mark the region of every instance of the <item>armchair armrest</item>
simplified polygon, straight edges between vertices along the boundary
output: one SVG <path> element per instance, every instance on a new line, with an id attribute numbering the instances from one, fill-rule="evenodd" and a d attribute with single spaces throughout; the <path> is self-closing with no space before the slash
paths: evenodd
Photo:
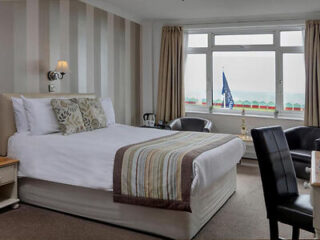
<path id="1" fill-rule="evenodd" d="M 180 119 L 176 119 L 174 120 L 173 120 L 166 125 L 166 129 L 173 130 L 180 130 L 181 128 L 181 123 Z"/>
<path id="2" fill-rule="evenodd" d="M 314 143 L 315 149 L 316 151 L 320 151 L 320 138 L 319 138 L 315 140 Z"/>
<path id="3" fill-rule="evenodd" d="M 210 121 L 208 121 L 204 127 L 203 132 L 212 132 L 212 122 Z"/>

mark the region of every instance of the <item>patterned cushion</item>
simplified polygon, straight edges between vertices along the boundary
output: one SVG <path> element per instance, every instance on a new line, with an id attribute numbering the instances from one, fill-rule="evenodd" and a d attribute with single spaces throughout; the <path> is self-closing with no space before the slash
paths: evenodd
<path id="1" fill-rule="evenodd" d="M 91 98 L 80 98 L 76 99 L 72 99 L 78 103 L 80 110 L 82 114 L 82 118 L 87 131 L 106 127 L 106 122 L 107 122 L 105 114 L 100 101 L 99 99 Z"/>
<path id="2" fill-rule="evenodd" d="M 82 117 L 79 106 L 78 106 L 77 102 L 72 99 L 52 99 L 51 102 L 52 107 L 54 112 L 55 112 L 59 125 L 60 129 L 63 133 L 64 135 L 68 135 L 74 133 L 82 132 L 86 130 Z"/>

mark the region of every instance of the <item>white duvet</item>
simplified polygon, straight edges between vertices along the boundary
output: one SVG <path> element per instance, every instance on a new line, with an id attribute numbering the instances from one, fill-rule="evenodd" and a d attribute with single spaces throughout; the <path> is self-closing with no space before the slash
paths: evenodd
<path id="1" fill-rule="evenodd" d="M 37 136 L 32 136 L 27 133 L 17 133 L 9 138 L 8 149 L 8 156 L 20 160 L 19 171 L 19 176 L 27 177 L 61 183 L 91 188 L 98 189 L 113 190 L 113 166 L 115 153 L 120 147 L 175 133 L 174 131 L 152 129 L 132 127 L 124 125 L 116 124 L 103 129 L 64 136 L 60 133 Z M 197 157 L 194 162 L 194 179 L 192 187 L 192 193 L 196 190 L 203 189 L 209 186 L 220 177 L 233 168 L 243 155 L 245 151 L 245 145 L 238 137 L 212 150 L 205 152 Z"/>

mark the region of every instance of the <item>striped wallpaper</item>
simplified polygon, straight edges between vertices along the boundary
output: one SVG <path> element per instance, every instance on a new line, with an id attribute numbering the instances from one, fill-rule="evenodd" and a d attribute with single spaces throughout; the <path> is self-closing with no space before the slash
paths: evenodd
<path id="1" fill-rule="evenodd" d="M 0 86 L 0 92 L 48 92 L 47 72 L 54 69 L 58 59 L 66 59 L 69 63 L 71 73 L 67 74 L 62 81 L 55 81 L 56 92 L 77 93 L 95 93 L 99 96 L 111 98 L 114 104 L 117 121 L 123 123 L 137 125 L 141 116 L 139 109 L 140 99 L 140 25 L 77 0 L 13 0 L 11 1 L 0 1 L 0 31 L 7 34 L 0 36 Z"/>

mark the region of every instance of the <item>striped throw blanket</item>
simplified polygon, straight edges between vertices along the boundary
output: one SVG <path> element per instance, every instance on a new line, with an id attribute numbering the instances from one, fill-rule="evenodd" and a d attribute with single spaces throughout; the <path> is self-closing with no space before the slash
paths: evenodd
<path id="1" fill-rule="evenodd" d="M 151 140 L 144 142 L 123 147 L 118 150 L 115 157 L 113 181 L 114 187 L 114 202 L 119 202 L 123 203 L 178 210 L 191 212 L 190 202 L 191 186 L 193 178 L 193 160 L 202 153 L 219 146 L 236 137 L 228 134 L 220 134 L 193 132 L 180 132 L 172 135 Z"/>

